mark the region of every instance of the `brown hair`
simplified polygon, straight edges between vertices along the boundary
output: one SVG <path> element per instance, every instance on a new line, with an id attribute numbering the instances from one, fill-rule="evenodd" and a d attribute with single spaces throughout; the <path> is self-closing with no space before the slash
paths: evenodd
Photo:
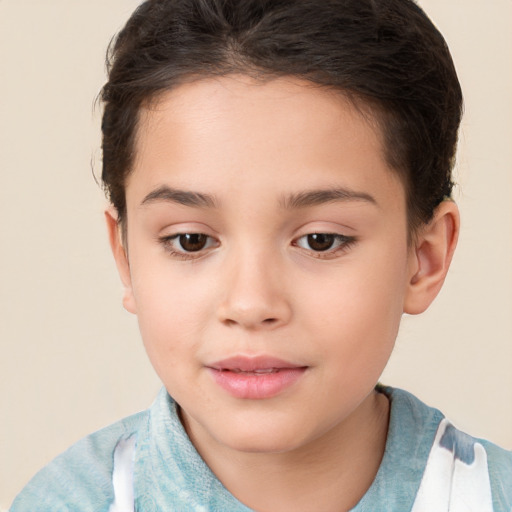
<path id="1" fill-rule="evenodd" d="M 148 0 L 140 5 L 111 44 L 107 57 L 109 78 L 101 93 L 104 109 L 102 126 L 103 138 L 103 163 L 102 178 L 107 195 L 117 211 L 121 222 L 126 218 L 125 182 L 134 160 L 134 144 L 140 107 L 164 92 L 190 79 L 234 73 L 242 73 L 264 78 L 292 75 L 347 94 L 372 112 L 382 132 L 385 152 L 389 165 L 401 175 L 406 190 L 409 224 L 412 229 L 430 220 L 437 205 L 452 192 L 451 176 L 462 109 L 462 93 L 448 48 L 442 36 L 422 10 L 411 0 Z"/>

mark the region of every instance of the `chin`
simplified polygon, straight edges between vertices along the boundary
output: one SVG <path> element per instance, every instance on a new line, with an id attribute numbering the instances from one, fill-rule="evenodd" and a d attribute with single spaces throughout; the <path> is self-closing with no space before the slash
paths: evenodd
<path id="1" fill-rule="evenodd" d="M 256 401 L 239 408 L 231 407 L 227 409 L 220 407 L 206 412 L 204 407 L 186 412 L 182 421 L 189 436 L 198 449 L 213 442 L 219 446 L 241 453 L 251 453 L 272 454 L 290 452 L 301 448 L 322 435 L 323 427 L 316 421 L 311 422 L 311 417 L 298 412 L 296 407 L 282 407 L 280 403 L 264 403 L 264 401 Z"/>
<path id="2" fill-rule="evenodd" d="M 234 426 L 228 430 L 223 430 L 217 441 L 233 450 L 246 453 L 251 453 L 272 454 L 290 452 L 299 448 L 307 442 L 309 436 L 295 425 L 269 425 L 262 421 L 258 422 L 254 422 L 250 425 Z"/>
<path id="3" fill-rule="evenodd" d="M 290 437 L 286 439 L 275 438 L 274 436 L 267 436 L 263 435 L 256 439 L 230 439 L 229 444 L 230 448 L 239 452 L 247 453 L 274 454 L 290 452 L 300 447 L 294 441 L 292 444 Z"/>

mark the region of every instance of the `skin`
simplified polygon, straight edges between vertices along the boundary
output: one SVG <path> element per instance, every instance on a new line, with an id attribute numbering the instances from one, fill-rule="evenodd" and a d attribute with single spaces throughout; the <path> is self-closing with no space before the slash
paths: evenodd
<path id="1" fill-rule="evenodd" d="M 430 225 L 423 227 L 408 244 L 404 186 L 386 162 L 377 126 L 341 95 L 289 77 L 261 83 L 240 75 L 190 82 L 164 94 L 155 105 L 141 112 L 134 168 L 126 183 L 127 233 L 124 245 L 114 211 L 106 212 L 112 248 L 125 287 L 124 306 L 137 316 L 148 356 L 171 396 L 180 404 L 183 424 L 196 448 L 220 480 L 241 501 L 255 510 L 347 510 L 355 505 L 370 486 L 383 455 L 388 423 L 388 401 L 373 389 L 392 352 L 402 314 L 423 312 L 438 293 L 446 274 L 457 239 L 459 217 L 454 202 L 443 202 Z M 207 367 L 216 361 L 237 355 L 277 357 L 307 369 L 297 381 L 276 396 L 259 400 L 233 397 L 216 383 Z M 186 252 L 175 234 L 201 233 L 209 237 L 203 250 Z M 335 234 L 332 249 L 316 251 L 307 235 L 316 233 Z M 312 196 L 311 191 L 329 192 Z M 203 195 L 180 194 L 176 190 Z"/>

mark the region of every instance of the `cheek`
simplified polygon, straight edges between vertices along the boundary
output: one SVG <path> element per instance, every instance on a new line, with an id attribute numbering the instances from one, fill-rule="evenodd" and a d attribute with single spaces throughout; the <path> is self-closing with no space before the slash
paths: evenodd
<path id="1" fill-rule="evenodd" d="M 139 266 L 132 276 L 133 293 L 137 308 L 137 315 L 142 339 L 149 357 L 157 372 L 164 378 L 159 368 L 165 368 L 165 372 L 177 366 L 186 354 L 193 353 L 196 344 L 200 343 L 200 333 L 212 312 L 211 301 L 211 287 L 198 286 L 197 279 L 185 279 L 176 272 L 171 272 L 169 266 L 154 264 L 149 267 Z"/>
<path id="2" fill-rule="evenodd" d="M 356 362 L 360 361 L 367 365 L 373 361 L 387 360 L 394 344 L 403 310 L 403 303 L 405 287 L 404 254 L 392 249 L 368 252 L 369 256 L 359 253 L 357 259 L 341 266 L 335 275 L 327 276 L 323 282 L 317 282 L 315 286 L 309 286 L 310 292 L 298 291 L 304 296 L 308 296 L 308 300 L 302 304 L 303 312 L 310 311 L 310 314 L 303 314 L 310 321 L 309 329 L 316 328 L 324 343 L 318 343 L 318 349 L 325 357 L 329 356 L 329 352 L 338 354 L 340 358 Z"/>

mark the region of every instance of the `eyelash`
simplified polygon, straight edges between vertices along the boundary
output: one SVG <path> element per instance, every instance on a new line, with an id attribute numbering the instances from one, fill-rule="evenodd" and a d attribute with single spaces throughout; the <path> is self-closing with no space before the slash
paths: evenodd
<path id="1" fill-rule="evenodd" d="M 356 237 L 333 233 L 321 232 L 315 232 L 300 236 L 292 242 L 292 245 L 302 250 L 315 255 L 311 257 L 322 259 L 331 259 L 348 250 L 357 241 Z M 219 242 L 212 237 L 203 233 L 178 233 L 168 236 L 161 237 L 158 239 L 168 253 L 173 257 L 184 260 L 194 260 L 203 256 L 211 249 L 219 246 Z M 312 241 L 308 237 L 316 237 L 329 237 L 334 249 L 330 246 L 324 249 L 316 250 L 312 248 L 307 248 L 300 244 L 300 240 L 306 240 L 308 244 Z M 186 251 L 181 242 L 181 237 L 206 237 L 204 246 L 192 251 Z M 178 242 L 181 247 L 181 250 L 175 248 L 174 242 Z"/>
<path id="2" fill-rule="evenodd" d="M 179 233 L 168 236 L 160 237 L 159 242 L 163 245 L 165 250 L 173 257 L 184 260 L 190 260 L 199 258 L 204 256 L 205 252 L 213 247 L 217 247 L 219 244 L 214 238 L 203 233 L 192 232 L 190 233 Z M 205 247 L 202 247 L 196 251 L 186 251 L 181 244 L 181 237 L 191 237 L 195 236 L 207 238 Z M 181 246 L 183 250 L 179 250 L 175 248 L 173 242 L 177 241 Z"/>
<path id="3" fill-rule="evenodd" d="M 331 259 L 337 256 L 341 253 L 348 251 L 353 244 L 357 242 L 357 238 L 353 236 L 349 236 L 335 233 L 321 232 L 316 232 L 312 233 L 309 233 L 298 238 L 294 241 L 294 245 L 305 251 L 314 253 L 313 257 L 321 259 Z M 319 250 L 309 249 L 300 245 L 299 241 L 304 240 L 302 239 L 308 240 L 308 245 L 310 242 L 309 237 L 315 237 L 313 236 L 326 237 L 330 237 L 333 244 L 337 246 L 333 247 L 335 248 L 329 247 L 323 250 Z"/>

